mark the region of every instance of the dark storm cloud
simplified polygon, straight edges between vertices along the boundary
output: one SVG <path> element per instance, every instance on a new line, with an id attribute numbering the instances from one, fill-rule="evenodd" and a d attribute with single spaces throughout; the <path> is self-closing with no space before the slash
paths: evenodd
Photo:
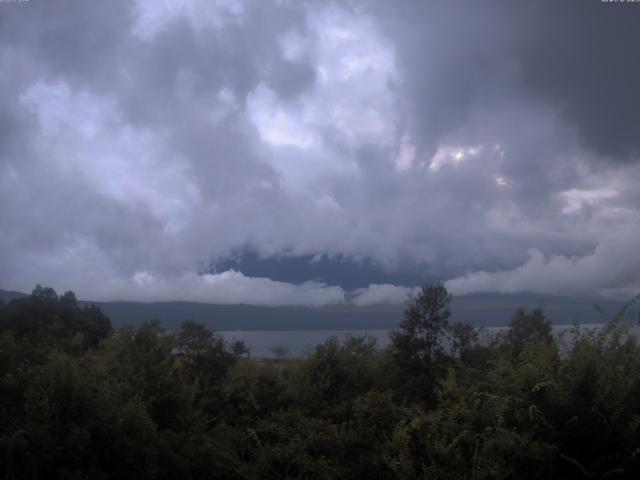
<path id="1" fill-rule="evenodd" d="M 5 287 L 26 289 L 37 282 L 78 289 L 83 296 L 142 299 L 177 298 L 231 302 L 319 304 L 352 300 L 357 304 L 402 300 L 412 289 L 388 284 L 457 277 L 450 284 L 460 291 L 546 289 L 624 294 L 640 284 L 630 256 L 638 218 L 637 161 L 638 65 L 632 49 L 638 33 L 631 25 L 640 18 L 640 8 L 589 2 L 298 2 L 186 1 L 164 2 L 34 1 L 0 4 L 0 108 L 0 215 L 0 281 Z M 341 287 L 363 286 L 363 271 L 377 284 L 347 296 Z M 238 250 L 254 256 L 250 266 L 229 263 Z M 211 263 L 239 269 L 200 275 Z M 587 280 L 568 285 L 573 274 Z M 558 281 L 544 282 L 549 271 Z"/>
<path id="2" fill-rule="evenodd" d="M 122 46 L 126 44 L 130 35 L 128 28 L 133 20 L 132 2 L 117 0 L 106 2 L 94 1 L 56 0 L 51 2 L 41 1 L 34 1 L 27 5 L 2 5 L 0 12 L 0 37 L 3 45 L 11 47 L 11 51 L 22 58 L 21 67 L 26 63 L 31 70 L 31 75 L 45 75 L 51 79 L 63 79 L 85 88 L 109 88 L 113 83 L 117 65 Z"/>
<path id="3" fill-rule="evenodd" d="M 560 2 L 528 2 L 528 7 L 521 12 L 527 33 L 520 54 L 523 81 L 531 91 L 542 96 L 566 116 L 567 120 L 577 126 L 582 141 L 601 155 L 621 160 L 637 160 L 640 155 L 640 96 L 637 91 L 640 80 L 640 59 L 634 46 L 640 43 L 640 13 L 634 4 L 610 4 L 598 1 L 573 1 Z"/>
<path id="4" fill-rule="evenodd" d="M 640 97 L 637 92 L 640 81 L 640 58 L 632 47 L 640 42 L 640 11 L 635 4 L 610 4 L 596 0 L 540 1 L 532 2 L 474 1 L 436 2 L 380 2 L 374 11 L 397 45 L 411 97 L 408 108 L 414 111 L 421 132 L 429 132 L 423 139 L 431 147 L 444 134 L 463 123 L 470 110 L 482 104 L 492 109 L 498 104 L 529 97 L 546 104 L 563 116 L 569 125 L 577 128 L 581 141 L 600 155 L 620 160 L 637 160 L 640 141 Z"/>
<path id="5" fill-rule="evenodd" d="M 513 74 L 514 64 L 502 53 L 513 37 L 513 25 L 507 21 L 508 15 L 501 9 L 474 2 L 412 2 L 400 3 L 399 8 L 390 8 L 386 2 L 381 2 L 381 11 L 376 12 L 380 20 L 396 43 L 400 67 L 404 73 L 407 91 L 409 95 L 405 102 L 423 144 L 428 148 L 433 148 L 447 132 L 461 126 L 473 105 L 483 101 L 489 103 L 513 95 L 512 88 L 508 81 Z"/>

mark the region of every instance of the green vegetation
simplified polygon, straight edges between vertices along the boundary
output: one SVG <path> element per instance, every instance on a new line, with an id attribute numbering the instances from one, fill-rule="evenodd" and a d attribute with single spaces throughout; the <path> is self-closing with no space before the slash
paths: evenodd
<path id="1" fill-rule="evenodd" d="M 450 297 L 442 285 L 428 285 L 408 309 L 388 348 L 380 350 L 371 338 L 331 339 L 315 348 L 306 359 L 252 359 L 242 343 L 230 345 L 198 322 L 186 322 L 175 332 L 165 332 L 159 322 L 147 322 L 141 328 L 112 330 L 109 320 L 95 307 L 80 307 L 71 291 L 59 297 L 52 289 L 37 287 L 31 296 L 0 304 L 0 473 L 9 478 L 86 479 L 428 479 L 640 478 L 640 349 L 622 314 L 597 331 L 576 329 L 560 339 L 554 337 L 542 311 L 517 311 L 504 333 L 480 342 L 478 332 L 463 323 L 450 324 Z"/>

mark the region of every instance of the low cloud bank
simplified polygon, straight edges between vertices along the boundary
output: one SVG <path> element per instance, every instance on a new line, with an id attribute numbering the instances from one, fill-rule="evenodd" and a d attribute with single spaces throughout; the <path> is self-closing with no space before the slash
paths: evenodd
<path id="1" fill-rule="evenodd" d="M 393 305 L 402 304 L 408 302 L 412 297 L 418 293 L 420 287 L 410 287 L 387 284 L 371 284 L 366 288 L 358 289 L 352 292 L 351 300 L 351 304 L 361 307 L 363 306 L 384 305 L 382 304 Z"/>
<path id="2" fill-rule="evenodd" d="M 420 288 L 389 284 L 372 284 L 367 287 L 348 292 L 341 287 L 315 281 L 310 281 L 298 284 L 276 281 L 262 277 L 251 277 L 233 269 L 214 274 L 188 274 L 176 279 L 162 278 L 146 272 L 138 272 L 130 280 L 114 283 L 97 298 L 93 295 L 92 299 L 99 300 L 115 299 L 137 301 L 163 301 L 170 300 L 225 304 L 242 304 L 272 306 L 280 306 L 284 305 L 317 307 L 333 305 L 352 305 L 358 307 L 389 305 L 401 305 L 407 303 L 419 292 Z"/>
<path id="3" fill-rule="evenodd" d="M 333 305 L 352 305 L 358 307 L 405 304 L 419 292 L 420 288 L 389 284 L 375 284 L 348 292 L 341 287 L 317 281 L 309 281 L 297 284 L 273 280 L 265 277 L 252 277 L 232 269 L 223 272 L 212 274 L 202 274 L 188 273 L 178 277 L 157 275 L 146 271 L 139 271 L 127 278 L 109 279 L 108 281 L 80 283 L 75 285 L 53 281 L 44 281 L 42 285 L 51 286 L 60 293 L 72 289 L 80 299 L 95 301 L 137 301 L 144 302 L 185 301 L 218 304 L 240 304 L 270 306 L 304 306 L 317 307 Z M 27 293 L 32 288 L 25 284 L 16 289 Z"/>
<path id="4" fill-rule="evenodd" d="M 105 300 L 112 299 L 138 301 L 163 301 L 170 300 L 225 304 L 243 304 L 273 306 L 280 305 L 296 305 L 319 306 L 334 304 L 341 304 L 345 302 L 345 292 L 341 287 L 328 285 L 318 282 L 308 282 L 297 284 L 275 281 L 268 278 L 249 277 L 238 271 L 230 270 L 214 274 L 187 274 L 177 279 L 155 276 L 147 272 L 137 272 L 131 279 L 114 283 L 98 298 L 93 295 L 93 300 Z"/>
<path id="5" fill-rule="evenodd" d="M 640 237 L 640 228 L 630 227 L 620 231 L 611 233 L 605 236 L 592 253 L 579 257 L 570 257 L 559 255 L 546 256 L 536 249 L 529 250 L 529 259 L 521 265 L 509 270 L 493 272 L 479 271 L 449 280 L 445 284 L 449 291 L 456 295 L 462 295 L 479 292 L 490 292 L 509 293 L 528 292 L 546 294 L 593 295 L 595 291 L 600 296 L 625 298 L 640 293 L 640 257 L 638 253 L 637 241 Z"/>

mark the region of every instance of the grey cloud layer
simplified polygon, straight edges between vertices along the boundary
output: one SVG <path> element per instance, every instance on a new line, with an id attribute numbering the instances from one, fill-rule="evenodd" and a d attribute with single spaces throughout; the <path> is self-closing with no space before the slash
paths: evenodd
<path id="1" fill-rule="evenodd" d="M 433 278 L 452 279 L 450 288 L 461 293 L 486 290 L 545 290 L 545 277 L 564 269 L 554 287 L 570 293 L 627 293 L 640 285 L 632 260 L 639 204 L 638 137 L 640 65 L 632 50 L 640 35 L 640 8 L 585 2 L 530 2 L 276 2 L 194 1 L 164 2 L 34 1 L 0 5 L 0 109 L 0 286 L 26 290 L 37 282 L 73 289 L 86 298 L 183 298 L 203 301 L 319 304 L 346 301 L 343 289 L 318 283 L 294 285 L 247 277 L 237 272 L 208 276 L 195 275 L 211 262 L 240 248 L 251 248 L 263 256 L 320 254 L 371 260 L 382 268 L 397 271 L 420 268 Z M 412 288 L 375 285 L 347 296 L 358 304 L 402 300 Z"/>

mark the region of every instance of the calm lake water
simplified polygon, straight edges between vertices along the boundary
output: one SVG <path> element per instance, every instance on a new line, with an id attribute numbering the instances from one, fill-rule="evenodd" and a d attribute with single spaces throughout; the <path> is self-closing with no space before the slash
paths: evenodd
<path id="1" fill-rule="evenodd" d="M 273 349 L 277 347 L 283 348 L 287 357 L 299 357 L 304 356 L 312 350 L 315 346 L 324 342 L 334 335 L 341 341 L 351 336 L 359 336 L 368 335 L 377 339 L 378 347 L 384 347 L 390 342 L 388 329 L 374 329 L 370 330 L 322 330 L 300 331 L 227 331 L 219 332 L 228 341 L 242 340 L 251 350 L 251 357 L 266 358 L 275 356 Z M 506 327 L 488 327 L 484 329 L 484 335 L 490 335 L 498 333 Z M 554 325 L 553 329 L 556 334 L 573 327 L 570 325 Z M 601 324 L 589 324 L 581 327 L 586 329 L 599 328 Z M 640 336 L 640 327 L 636 325 L 632 330 L 633 335 Z"/>

